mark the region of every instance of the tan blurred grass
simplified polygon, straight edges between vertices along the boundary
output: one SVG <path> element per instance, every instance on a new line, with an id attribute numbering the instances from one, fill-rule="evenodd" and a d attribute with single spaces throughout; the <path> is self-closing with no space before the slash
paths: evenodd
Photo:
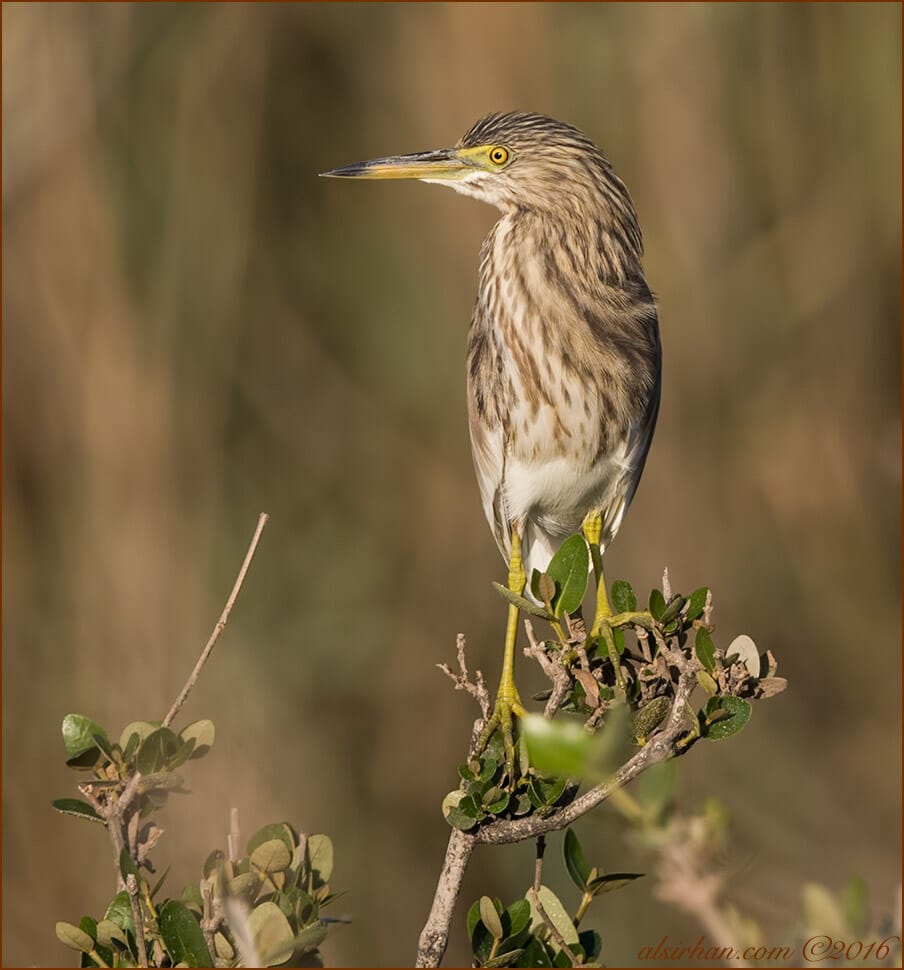
<path id="1" fill-rule="evenodd" d="M 737 898 L 777 942 L 801 882 L 816 878 L 837 886 L 858 870 L 884 904 L 898 878 L 900 778 L 900 7 L 882 4 L 784 5 L 19 5 L 3 5 L 4 963 L 53 964 L 62 958 L 51 925 L 101 908 L 111 883 L 103 836 L 50 813 L 49 799 L 71 792 L 57 733 L 63 713 L 80 710 L 114 729 L 134 717 L 161 716 L 207 637 L 260 509 L 273 517 L 231 624 L 187 712 L 214 718 L 221 742 L 188 779 L 196 795 L 170 807 L 162 855 L 174 859 L 174 891 L 226 831 L 228 806 L 239 804 L 247 829 L 283 817 L 337 840 L 337 879 L 356 922 L 326 946 L 329 963 L 380 965 L 410 961 L 446 837 L 437 806 L 453 777 L 473 713 L 433 669 L 466 630 L 474 659 L 494 674 L 502 613 L 487 584 L 501 572 L 471 478 L 464 419 L 463 355 L 479 245 L 493 212 L 432 187 L 329 185 L 313 177 L 330 166 L 370 155 L 449 144 L 482 112 L 515 106 L 545 111 L 579 124 L 603 144 L 633 191 L 648 241 L 648 275 L 660 296 L 666 367 L 662 419 L 638 497 L 610 560 L 610 572 L 649 587 L 667 562 L 677 586 L 713 585 L 722 636 L 745 630 L 778 655 L 793 689 L 766 708 L 730 747 L 698 748 L 682 767 L 687 799 L 718 793 L 738 819 Z M 661 931 L 694 933 L 635 886 L 598 915 L 610 962 L 627 963 Z M 478 855 L 470 891 L 514 896 L 526 883 L 530 851 Z M 606 866 L 628 867 L 617 824 L 604 816 L 581 829 Z M 461 938 L 449 962 L 466 960 Z"/>

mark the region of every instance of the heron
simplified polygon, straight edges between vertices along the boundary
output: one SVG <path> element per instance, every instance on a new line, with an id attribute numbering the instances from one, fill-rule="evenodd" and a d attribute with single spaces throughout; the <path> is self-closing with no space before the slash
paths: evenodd
<path id="1" fill-rule="evenodd" d="M 579 128 L 537 113 L 505 112 L 482 117 L 452 148 L 378 158 L 333 169 L 324 176 L 361 179 L 414 179 L 442 185 L 496 206 L 502 215 L 486 236 L 480 251 L 478 290 L 468 337 L 467 358 L 468 416 L 473 459 L 485 514 L 508 568 L 509 609 L 500 682 L 493 711 L 474 749 L 479 755 L 496 729 L 502 731 L 509 785 L 515 784 L 514 721 L 526 713 L 513 678 L 519 611 L 518 600 L 534 570 L 544 571 L 562 540 L 581 531 L 588 543 L 597 581 L 596 610 L 589 637 L 605 638 L 618 684 L 622 685 L 611 633 L 612 617 L 601 557 L 616 535 L 637 488 L 654 433 L 660 401 L 661 352 L 656 301 L 644 278 L 642 233 L 630 194 L 603 152 Z"/>

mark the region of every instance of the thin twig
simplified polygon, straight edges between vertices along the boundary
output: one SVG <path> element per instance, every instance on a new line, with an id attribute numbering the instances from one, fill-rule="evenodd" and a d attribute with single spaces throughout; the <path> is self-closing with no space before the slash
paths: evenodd
<path id="1" fill-rule="evenodd" d="M 260 513 L 255 531 L 234 585 L 221 615 L 214 628 L 212 633 L 191 674 L 162 722 L 164 727 L 168 727 L 181 709 L 189 693 L 194 686 L 218 638 L 225 626 L 243 583 L 247 572 L 254 555 L 264 527 L 269 517 L 266 513 Z"/>
<path id="2" fill-rule="evenodd" d="M 453 911 L 459 895 L 464 876 L 475 842 L 474 836 L 454 828 L 450 836 L 442 869 L 429 916 L 420 935 L 415 966 L 419 968 L 438 968 L 446 948 Z"/>
<path id="3" fill-rule="evenodd" d="M 542 877 L 543 861 L 546 845 L 545 835 L 542 834 L 537 837 L 534 878 L 533 887 L 537 893 L 542 885 Z"/>
<path id="4" fill-rule="evenodd" d="M 481 670 L 475 670 L 475 680 L 471 681 L 465 658 L 466 639 L 463 633 L 458 633 L 456 640 L 456 645 L 458 673 L 454 672 L 447 664 L 437 664 L 436 666 L 453 681 L 456 690 L 465 690 L 470 696 L 474 697 L 480 707 L 484 722 L 490 717 L 490 701 L 489 694 Z"/>
<path id="5" fill-rule="evenodd" d="M 130 901 L 135 929 L 136 947 L 138 954 L 139 967 L 145 968 L 148 966 L 144 930 L 144 922 L 138 892 L 139 892 L 137 879 L 133 873 L 129 873 L 126 879 L 126 888 Z"/>
<path id="6" fill-rule="evenodd" d="M 536 660 L 545 674 L 553 684 L 553 688 L 544 710 L 544 716 L 551 719 L 564 701 L 571 686 L 571 677 L 562 663 L 556 659 L 551 659 L 541 642 L 537 640 L 532 623 L 528 618 L 524 622 L 529 644 L 529 646 L 524 648 L 524 654 Z"/>

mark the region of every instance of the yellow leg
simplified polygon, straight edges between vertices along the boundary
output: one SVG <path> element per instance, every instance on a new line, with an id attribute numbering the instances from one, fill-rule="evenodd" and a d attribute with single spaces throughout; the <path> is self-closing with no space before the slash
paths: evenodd
<path id="1" fill-rule="evenodd" d="M 507 774 L 509 787 L 515 785 L 515 758 L 513 716 L 521 717 L 526 713 L 515 685 L 514 676 L 514 663 L 519 614 L 518 607 L 509 603 L 502 672 L 493 713 L 483 730 L 476 746 L 475 753 L 480 755 L 497 727 L 503 735 Z M 508 588 L 521 596 L 526 584 L 526 578 L 522 562 L 520 535 L 513 528 L 509 567 Z"/>
<path id="2" fill-rule="evenodd" d="M 594 510 L 586 516 L 583 525 L 583 532 L 590 548 L 597 588 L 596 608 L 593 623 L 590 630 L 589 638 L 602 637 L 615 674 L 616 685 L 622 692 L 626 688 L 613 635 L 612 611 L 609 603 L 600 547 L 600 542 L 602 525 L 600 512 Z"/>

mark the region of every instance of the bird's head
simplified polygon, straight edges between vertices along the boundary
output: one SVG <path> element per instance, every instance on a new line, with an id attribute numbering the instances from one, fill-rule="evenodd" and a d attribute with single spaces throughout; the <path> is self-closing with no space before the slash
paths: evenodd
<path id="1" fill-rule="evenodd" d="M 628 196 L 608 162 L 592 141 L 577 128 L 540 114 L 517 112 L 491 114 L 479 121 L 451 148 L 405 155 L 383 157 L 338 168 L 322 174 L 332 177 L 376 179 L 414 179 L 447 185 L 459 192 L 481 199 L 503 210 L 532 210 L 552 212 L 559 210 L 571 200 L 579 204 L 598 203 L 613 192 Z"/>

